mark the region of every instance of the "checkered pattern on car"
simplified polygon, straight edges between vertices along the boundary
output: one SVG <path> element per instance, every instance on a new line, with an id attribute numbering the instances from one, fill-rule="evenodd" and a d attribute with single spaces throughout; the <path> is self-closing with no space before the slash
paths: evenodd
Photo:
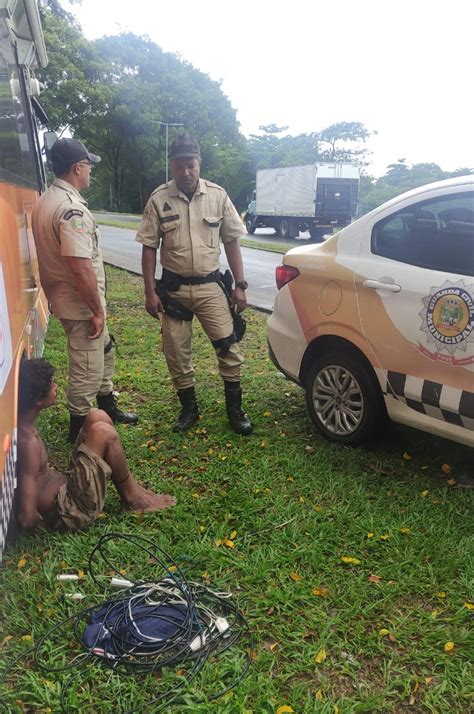
<path id="1" fill-rule="evenodd" d="M 6 461 L 0 484 L 0 562 L 1 562 L 12 508 L 14 493 L 16 486 L 16 431 L 13 437 L 13 442 L 8 452 Z"/>
<path id="2" fill-rule="evenodd" d="M 382 383 L 382 390 L 384 394 L 391 395 L 411 408 L 423 414 L 469 429 L 474 431 L 474 393 L 394 371 L 383 372 L 377 370 Z"/>

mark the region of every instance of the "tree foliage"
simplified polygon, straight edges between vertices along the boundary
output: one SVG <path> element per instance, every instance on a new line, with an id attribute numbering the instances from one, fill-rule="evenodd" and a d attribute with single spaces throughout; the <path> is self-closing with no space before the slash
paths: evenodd
<path id="1" fill-rule="evenodd" d="M 239 201 L 239 195 L 244 192 L 242 182 L 251 180 L 245 141 L 240 133 L 235 111 L 219 84 L 172 53 L 166 53 L 148 38 L 127 33 L 90 42 L 86 40 L 74 19 L 58 9 L 56 1 L 51 0 L 50 5 L 43 9 L 43 24 L 50 65 L 39 76 L 46 87 L 42 100 L 52 128 L 60 131 L 69 130 L 103 159 L 95 172 L 88 197 L 93 207 L 127 211 L 141 212 L 150 192 L 166 178 L 166 134 L 160 122 L 183 125 L 179 128 L 169 127 L 169 140 L 178 131 L 191 131 L 199 137 L 203 158 L 203 175 L 213 166 L 213 173 L 223 179 L 223 171 L 215 168 L 216 156 L 225 164 L 228 175 L 224 184 L 233 199 Z"/>
<path id="2" fill-rule="evenodd" d="M 396 163 L 389 165 L 385 174 L 376 180 L 366 175 L 362 175 L 360 189 L 359 216 L 375 208 L 390 199 L 414 188 L 430 183 L 452 177 L 474 173 L 474 169 L 462 168 L 452 172 L 443 171 L 436 163 L 421 163 L 408 166 L 405 159 L 399 159 Z"/>
<path id="3" fill-rule="evenodd" d="M 37 74 L 46 87 L 41 100 L 53 130 L 72 133 L 103 159 L 94 172 L 88 198 L 92 207 L 140 213 L 151 191 L 165 180 L 167 160 L 165 122 L 169 124 L 169 141 L 177 131 L 191 131 L 199 138 L 202 154 L 202 174 L 225 187 L 240 211 L 245 208 L 258 169 L 308 164 L 316 162 L 353 162 L 366 167 L 368 153 L 366 142 L 372 133 L 360 122 L 338 122 L 320 130 L 294 136 L 287 133 L 288 127 L 272 124 L 259 127 L 260 132 L 247 139 L 240 133 L 235 111 L 219 84 L 174 54 L 165 52 L 147 37 L 138 37 L 130 33 L 104 37 L 92 42 L 85 39 L 75 17 L 64 10 L 58 0 L 49 0 L 40 7 L 49 64 Z M 403 191 L 447 177 L 471 173 L 471 169 L 461 168 L 449 174 L 433 163 L 408 165 L 403 158 L 389 166 L 385 175 L 376 180 L 363 171 L 360 187 L 360 213 L 364 213 Z"/>

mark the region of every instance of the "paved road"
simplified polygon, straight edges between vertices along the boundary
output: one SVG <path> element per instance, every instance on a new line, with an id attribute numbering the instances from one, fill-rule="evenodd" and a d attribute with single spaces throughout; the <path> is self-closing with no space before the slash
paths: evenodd
<path id="1" fill-rule="evenodd" d="M 245 273 L 249 286 L 247 293 L 249 304 L 260 309 L 271 311 L 277 290 L 275 283 L 275 267 L 281 263 L 283 258 L 282 254 L 274 253 L 262 250 L 241 247 L 245 268 Z M 131 230 L 100 225 L 102 251 L 105 262 L 141 275 L 141 246 L 134 240 L 135 232 Z M 224 251 L 222 251 L 221 260 L 222 268 L 228 267 Z"/>

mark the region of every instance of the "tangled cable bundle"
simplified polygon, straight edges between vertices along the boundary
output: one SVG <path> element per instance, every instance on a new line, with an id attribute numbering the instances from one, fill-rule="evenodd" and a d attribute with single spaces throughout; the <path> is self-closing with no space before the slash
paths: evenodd
<path id="1" fill-rule="evenodd" d="M 74 711 L 68 703 L 69 694 L 76 689 L 73 682 L 92 657 L 121 674 L 161 673 L 165 668 L 177 670 L 176 680 L 146 704 L 147 710 L 151 705 L 157 711 L 175 701 L 184 688 L 192 682 L 212 656 L 213 666 L 219 668 L 219 656 L 228 651 L 245 635 L 246 641 L 241 651 L 245 656 L 239 672 L 232 682 L 220 691 L 206 695 L 206 702 L 218 698 L 236 686 L 246 675 L 251 664 L 252 636 L 247 623 L 230 593 L 216 592 L 201 584 L 187 580 L 176 562 L 157 545 L 142 536 L 116 533 L 107 533 L 100 538 L 89 556 L 89 573 L 95 584 L 103 589 L 104 575 L 97 575 L 97 561 L 99 557 L 115 575 L 115 584 L 124 587 L 113 597 L 57 623 L 39 640 L 33 650 L 34 660 L 39 668 L 49 673 L 74 672 L 62 686 L 61 703 L 63 713 Z M 121 542 L 130 543 L 148 556 L 162 577 L 158 580 L 127 581 L 106 555 L 105 548 Z M 62 636 L 68 625 L 72 627 L 75 638 L 84 650 L 69 662 L 54 667 L 49 658 L 56 648 L 52 643 L 55 636 Z M 1 681 L 20 658 L 16 659 L 3 674 Z M 143 710 L 125 709 L 124 714 Z M 160 686 L 159 678 L 154 686 Z"/>

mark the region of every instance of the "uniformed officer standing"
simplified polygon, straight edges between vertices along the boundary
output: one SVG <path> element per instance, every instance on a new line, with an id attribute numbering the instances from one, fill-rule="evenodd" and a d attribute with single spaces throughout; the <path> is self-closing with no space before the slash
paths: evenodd
<path id="1" fill-rule="evenodd" d="M 239 434 L 250 434 L 252 426 L 242 407 L 242 394 L 240 384 L 240 368 L 243 360 L 235 337 L 233 319 L 227 298 L 219 283 L 219 238 L 223 242 L 228 262 L 235 281 L 232 302 L 238 313 L 245 309 L 247 284 L 244 275 L 239 239 L 245 233 L 240 217 L 225 191 L 220 186 L 200 178 L 201 155 L 197 141 L 188 133 L 177 137 L 171 144 L 169 155 L 173 180 L 157 188 L 148 201 L 136 238 L 142 245 L 142 267 L 144 279 L 147 312 L 153 317 L 162 320 L 163 349 L 169 370 L 181 404 L 181 411 L 173 430 L 179 432 L 189 429 L 198 418 L 199 412 L 196 396 L 191 344 L 192 336 L 192 321 L 173 317 L 165 311 L 155 288 L 156 252 L 160 247 L 160 259 L 163 270 L 162 278 L 169 300 L 174 300 L 197 317 L 216 349 L 220 374 L 224 381 L 227 414 L 232 428 Z"/>
<path id="2" fill-rule="evenodd" d="M 69 371 L 67 396 L 70 415 L 69 441 L 74 442 L 85 418 L 97 399 L 98 406 L 109 414 L 114 422 L 137 423 L 138 416 L 118 410 L 113 392 L 112 378 L 115 364 L 113 345 L 106 324 L 105 274 L 99 242 L 99 232 L 94 218 L 80 192 L 89 186 L 91 167 L 101 160 L 99 156 L 89 153 L 79 141 L 71 138 L 59 139 L 53 146 L 50 157 L 55 177 L 54 182 L 36 203 L 33 211 L 32 224 L 38 258 L 41 281 L 53 314 L 59 318 L 68 338 Z"/>

